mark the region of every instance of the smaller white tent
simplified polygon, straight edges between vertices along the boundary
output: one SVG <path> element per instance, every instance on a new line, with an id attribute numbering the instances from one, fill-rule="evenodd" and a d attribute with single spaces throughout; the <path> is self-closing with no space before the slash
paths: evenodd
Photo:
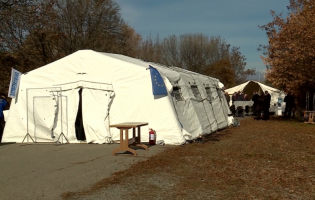
<path id="1" fill-rule="evenodd" d="M 233 95 L 234 92 L 238 92 L 240 91 L 244 93 L 245 94 L 247 94 L 250 99 L 253 97 L 253 92 L 257 91 L 257 92 L 261 94 L 266 91 L 268 91 L 271 96 L 271 103 L 270 101 L 271 106 L 276 106 L 277 103 L 279 98 L 282 98 L 282 103 L 285 96 L 285 93 L 282 91 L 278 89 L 274 88 L 271 87 L 256 81 L 251 80 L 244 83 L 231 88 L 225 90 L 226 93 L 227 91 L 229 95 Z"/>

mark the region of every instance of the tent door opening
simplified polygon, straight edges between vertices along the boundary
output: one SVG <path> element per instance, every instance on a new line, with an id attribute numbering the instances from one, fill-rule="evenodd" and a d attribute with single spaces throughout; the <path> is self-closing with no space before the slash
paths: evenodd
<path id="1" fill-rule="evenodd" d="M 86 140 L 86 137 L 84 128 L 83 123 L 82 106 L 82 93 L 83 89 L 81 88 L 79 91 L 79 101 L 78 110 L 75 123 L 75 131 L 77 140 L 84 141 Z"/>

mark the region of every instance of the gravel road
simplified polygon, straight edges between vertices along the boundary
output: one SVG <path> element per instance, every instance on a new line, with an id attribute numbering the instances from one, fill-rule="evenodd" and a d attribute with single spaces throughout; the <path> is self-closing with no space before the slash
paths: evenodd
<path id="1" fill-rule="evenodd" d="M 79 191 L 88 188 L 95 183 L 105 178 L 109 177 L 113 173 L 127 169 L 130 165 L 143 160 L 164 150 L 167 146 L 151 146 L 148 151 L 140 148 L 136 150 L 137 156 L 125 153 L 112 156 L 112 150 L 118 148 L 119 144 L 105 144 L 101 145 L 95 144 L 65 144 L 61 145 L 51 144 L 0 144 L 0 191 L 2 200 L 10 199 L 33 199 L 43 199 L 47 200 L 52 199 L 61 199 L 61 194 L 70 191 Z"/>

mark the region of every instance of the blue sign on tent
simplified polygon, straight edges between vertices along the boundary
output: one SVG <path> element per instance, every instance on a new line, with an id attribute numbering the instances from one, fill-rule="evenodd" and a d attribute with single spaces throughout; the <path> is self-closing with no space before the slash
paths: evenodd
<path id="1" fill-rule="evenodd" d="M 153 95 L 167 95 L 167 92 L 165 84 L 163 79 L 160 74 L 158 70 L 150 66 L 149 65 L 150 70 L 152 86 Z"/>
<path id="2" fill-rule="evenodd" d="M 21 74 L 22 73 L 12 68 L 11 77 L 10 85 L 9 88 L 8 97 L 13 98 L 17 97 L 16 96 L 20 81 Z"/>

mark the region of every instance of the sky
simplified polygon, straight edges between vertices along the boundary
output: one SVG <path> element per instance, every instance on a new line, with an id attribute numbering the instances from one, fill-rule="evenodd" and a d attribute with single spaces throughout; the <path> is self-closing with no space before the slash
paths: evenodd
<path id="1" fill-rule="evenodd" d="M 289 0 L 114 0 L 120 5 L 122 18 L 144 38 L 151 34 L 153 36 L 159 35 L 160 38 L 168 37 L 170 35 L 178 35 L 200 33 L 209 36 L 222 36 L 230 46 L 240 47 L 240 51 L 246 58 L 247 63 L 246 68 L 251 69 L 255 68 L 257 72 L 267 69 L 259 57 L 263 53 L 257 50 L 260 44 L 265 45 L 269 43 L 265 32 L 260 29 L 257 25 L 264 25 L 272 21 L 270 11 L 273 10 L 278 14 L 282 13 L 286 16 L 287 12 L 287 7 L 289 4 Z"/>

